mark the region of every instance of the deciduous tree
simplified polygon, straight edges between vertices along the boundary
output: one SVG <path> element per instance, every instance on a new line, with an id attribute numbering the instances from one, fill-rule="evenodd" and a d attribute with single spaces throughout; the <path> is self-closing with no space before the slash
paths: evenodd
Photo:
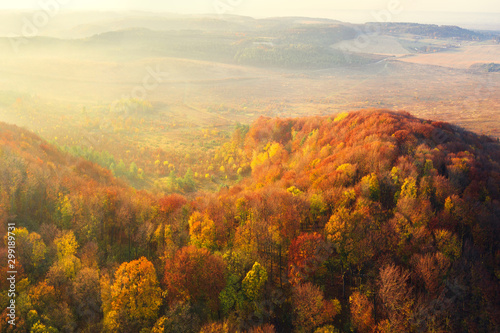
<path id="1" fill-rule="evenodd" d="M 110 290 L 110 305 L 108 305 L 109 311 L 105 313 L 105 319 L 104 323 L 107 330 L 115 332 L 138 332 L 143 328 L 153 324 L 157 317 L 159 308 L 162 302 L 161 297 L 161 293 L 153 264 L 144 257 L 139 258 L 141 259 L 123 263 L 115 273 L 115 278 Z"/>
<path id="2" fill-rule="evenodd" d="M 207 303 L 213 311 L 218 310 L 218 298 L 219 294 L 225 285 L 224 270 L 225 265 L 221 257 L 211 254 L 206 248 L 197 248 L 193 246 L 187 246 L 178 250 L 174 257 L 166 261 L 163 283 L 167 292 L 167 298 L 170 303 L 177 301 L 186 301 Z"/>

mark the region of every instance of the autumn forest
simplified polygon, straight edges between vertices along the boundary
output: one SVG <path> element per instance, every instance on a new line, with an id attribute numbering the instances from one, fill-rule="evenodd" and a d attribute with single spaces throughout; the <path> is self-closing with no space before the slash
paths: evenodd
<path id="1" fill-rule="evenodd" d="M 251 165 L 250 175 L 236 185 L 211 193 L 157 195 L 132 189 L 99 165 L 66 154 L 30 132 L 5 124 L 1 128 L 1 219 L 16 222 L 19 321 L 13 331 L 2 319 L 2 332 L 104 331 L 109 332 L 272 332 L 276 331 L 335 332 L 349 328 L 359 332 L 448 331 L 493 331 L 499 323 L 498 297 L 500 168 L 500 149 L 496 140 L 476 135 L 446 123 L 420 120 L 406 113 L 376 110 L 347 113 L 332 117 L 285 119 L 260 118 L 249 128 L 237 127 L 228 146 L 238 163 Z M 2 280 L 2 290 L 7 290 L 7 280 Z"/>

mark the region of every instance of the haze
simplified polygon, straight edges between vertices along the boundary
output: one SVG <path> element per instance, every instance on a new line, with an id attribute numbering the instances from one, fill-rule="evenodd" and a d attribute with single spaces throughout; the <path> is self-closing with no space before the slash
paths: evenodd
<path id="1" fill-rule="evenodd" d="M 4 11 L 0 11 L 0 48 L 0 120 L 26 127 L 60 147 L 91 144 L 93 150 L 107 154 L 113 151 L 115 162 L 122 160 L 128 165 L 139 156 L 149 163 L 152 156 L 162 156 L 162 164 L 173 156 L 185 156 L 185 148 L 189 147 L 191 158 L 175 167 L 177 174 L 184 174 L 192 161 L 200 161 L 230 136 L 236 123 L 250 124 L 261 116 L 292 117 L 335 114 L 365 108 L 382 108 L 407 111 L 419 117 L 448 121 L 470 130 L 500 138 L 498 111 L 500 103 L 499 65 L 500 61 L 500 34 L 487 24 L 495 21 L 497 4 L 490 2 L 448 3 L 449 8 L 462 13 L 449 14 L 443 2 L 434 10 L 429 1 L 409 2 L 362 1 L 350 6 L 342 2 L 280 2 L 212 0 L 162 3 L 149 1 L 111 2 L 46 0 L 3 4 Z M 169 163 L 157 167 L 146 163 L 139 165 L 146 173 L 144 180 L 133 179 L 136 188 L 162 187 Z M 412 23 L 388 23 L 397 21 L 422 22 L 426 20 L 430 23 L 458 23 L 454 26 L 423 25 Z M 467 22 L 477 25 L 478 20 L 486 30 L 467 30 Z M 62 5 L 56 10 L 44 11 L 45 5 L 55 1 Z M 489 13 L 469 15 L 466 10 Z M 210 140 L 200 139 L 214 136 L 208 133 L 220 133 Z M 201 167 L 194 172 L 206 175 Z M 111 167 L 106 158 L 102 166 Z M 216 186 L 211 181 L 203 186 Z M 342 15 L 356 18 L 345 20 Z M 359 23 L 368 21 L 378 25 Z"/>
<path id="2" fill-rule="evenodd" d="M 303 1 L 295 0 L 290 1 L 286 0 L 236 0 L 227 2 L 234 7 L 240 7 L 238 14 L 258 14 L 264 16 L 276 15 L 284 11 L 295 11 L 295 15 L 307 16 L 304 10 L 377 10 L 389 6 L 393 3 L 399 3 L 408 10 L 417 11 L 448 11 L 475 13 L 480 12 L 493 12 L 500 13 L 500 3 L 494 0 L 464 1 L 443 0 L 438 2 L 430 0 L 411 1 L 407 0 L 392 1 L 382 0 L 359 0 L 355 2 L 318 0 Z M 162 11 L 184 13 L 210 13 L 213 8 L 213 0 L 162 1 L 149 0 L 145 1 L 131 0 L 127 1 L 113 0 L 104 1 L 94 0 L 84 1 L 64 1 L 66 9 L 101 10 L 131 10 Z M 4 2 L 0 5 L 1 9 L 36 9 L 43 3 L 49 3 L 47 0 L 36 1 L 28 0 L 22 0 L 14 2 Z"/>
<path id="3" fill-rule="evenodd" d="M 377 21 L 374 12 L 385 10 L 391 7 L 398 8 L 398 13 L 389 17 L 390 21 L 401 22 L 407 21 L 423 23 L 453 24 L 472 27 L 497 29 L 500 15 L 500 2 L 491 0 L 471 1 L 460 1 L 444 0 L 439 2 L 430 0 L 413 1 L 407 0 L 362 0 L 353 2 L 320 0 L 303 1 L 297 0 L 290 1 L 282 0 L 234 0 L 230 1 L 220 0 L 157 1 L 122 1 L 116 0 L 100 1 L 96 0 L 82 1 L 62 1 L 58 3 L 64 3 L 63 9 L 67 10 L 104 11 L 136 11 L 163 12 L 189 14 L 218 14 L 222 10 L 226 13 L 256 17 L 287 16 L 296 16 L 319 17 L 362 23 L 369 21 Z M 33 1 L 29 0 L 24 0 L 13 2 L 3 1 L 0 5 L 0 10 L 24 9 L 31 10 L 39 10 L 45 2 L 50 4 L 50 0 Z"/>

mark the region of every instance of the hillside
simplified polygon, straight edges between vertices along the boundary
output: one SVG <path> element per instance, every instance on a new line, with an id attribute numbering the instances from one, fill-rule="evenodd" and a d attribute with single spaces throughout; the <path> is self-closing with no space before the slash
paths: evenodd
<path id="1" fill-rule="evenodd" d="M 299 17 L 288 17 L 257 19 L 228 15 L 176 15 L 144 13 L 86 13 L 76 17 L 73 13 L 61 13 L 50 25 L 33 36 L 24 36 L 5 29 L 24 32 L 23 26 L 17 27 L 27 13 L 17 12 L 8 14 L 0 12 L 0 16 L 5 22 L 0 24 L 0 43 L 3 53 L 10 55 L 13 48 L 15 56 L 32 54 L 54 56 L 63 53 L 80 58 L 118 56 L 121 60 L 145 57 L 174 57 L 252 66 L 290 69 L 323 68 L 369 64 L 384 59 L 379 54 L 398 54 L 431 53 L 459 47 L 461 42 L 484 42 L 499 38 L 494 32 L 473 31 L 454 26 L 444 26 L 408 23 L 377 23 L 353 24 L 334 20 Z M 390 50 L 380 36 L 394 38 L 397 53 Z M 386 51 L 373 50 L 369 44 L 379 45 Z M 329 47 L 339 43 L 343 48 Z M 354 43 L 354 48 L 345 44 Z"/>
<path id="2" fill-rule="evenodd" d="M 405 112 L 365 110 L 331 116 L 294 118 L 258 118 L 250 128 L 238 127 L 231 140 L 215 152 L 222 165 L 248 165 L 237 172 L 242 181 L 217 192 L 198 192 L 188 197 L 177 194 L 163 195 L 134 190 L 114 178 L 111 172 L 85 160 L 71 157 L 26 130 L 1 123 L 0 128 L 0 217 L 4 236 L 8 222 L 16 224 L 17 294 L 17 332 L 237 332 L 349 332 L 493 331 L 499 326 L 500 258 L 500 145 L 497 140 L 469 132 L 448 123 L 418 119 Z M 2 281 L 1 305 L 7 308 L 7 280 Z M 0 323 L 0 332 L 12 332 L 4 318 Z M 1 260 L 0 271 L 7 272 L 6 260 Z M 7 257 L 5 244 L 0 250 Z"/>
<path id="3" fill-rule="evenodd" d="M 407 23 L 368 23 L 368 25 L 379 25 L 382 34 L 396 35 L 409 34 L 423 37 L 436 38 L 453 38 L 463 40 L 486 40 L 493 37 L 495 34 L 472 31 L 455 26 L 425 24 Z"/>

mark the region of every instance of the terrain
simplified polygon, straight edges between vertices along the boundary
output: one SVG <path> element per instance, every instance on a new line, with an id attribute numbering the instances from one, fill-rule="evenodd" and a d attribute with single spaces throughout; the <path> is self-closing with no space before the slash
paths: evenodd
<path id="1" fill-rule="evenodd" d="M 497 141 L 446 123 L 419 119 L 402 112 L 376 110 L 345 113 L 336 116 L 277 119 L 261 117 L 249 128 L 236 129 L 230 144 L 250 166 L 249 174 L 237 185 L 189 197 L 177 194 L 159 195 L 134 190 L 112 176 L 110 171 L 61 151 L 32 133 L 11 125 L 1 124 L 1 216 L 4 230 L 8 222 L 15 225 L 18 290 L 16 331 L 30 331 L 195 332 L 257 332 L 418 331 L 491 331 L 498 326 L 499 256 L 500 145 Z M 2 333 L 13 331 L 5 320 L 0 321 Z M 2 284 L 2 305 L 7 301 L 6 280 Z M 2 260 L 2 271 L 9 270 Z"/>
<path id="2" fill-rule="evenodd" d="M 28 38 L 22 35 L 23 27 L 9 26 L 20 35 L 5 32 L 8 37 L 0 39 L 0 119 L 27 127 L 61 147 L 77 146 L 112 156 L 101 163 L 107 169 L 123 160 L 125 167 L 142 169 L 142 179 L 129 179 L 135 187 L 162 190 L 170 172 L 181 178 L 191 167 L 199 189 L 213 189 L 236 181 L 238 165 L 221 175 L 219 161 L 207 162 L 217 148 L 229 139 L 236 123 L 249 124 L 260 116 L 292 117 L 338 113 L 360 108 L 384 108 L 406 110 L 418 116 L 451 122 L 470 130 L 496 137 L 500 137 L 498 117 L 500 74 L 482 67 L 499 61 L 498 33 L 467 30 L 452 26 L 393 23 L 352 24 L 327 19 L 293 18 L 256 19 L 236 16 L 183 16 L 136 13 L 118 16 L 107 13 L 81 15 L 60 13 L 36 35 Z M 75 29 L 86 33 L 69 36 Z M 31 18 L 29 13 L 19 13 L 20 17 Z"/>
<path id="3" fill-rule="evenodd" d="M 0 230 L 4 238 L 0 251 L 2 278 L 15 270 L 15 281 L 0 280 L 0 332 L 206 332 L 494 332 L 500 325 L 500 244 L 497 236 L 500 230 L 500 53 L 500 32 L 442 25 L 407 23 L 349 23 L 326 19 L 290 17 L 260 19 L 231 15 L 180 15 L 137 12 L 58 12 L 45 25 L 33 28 L 34 12 L 0 12 Z"/>

